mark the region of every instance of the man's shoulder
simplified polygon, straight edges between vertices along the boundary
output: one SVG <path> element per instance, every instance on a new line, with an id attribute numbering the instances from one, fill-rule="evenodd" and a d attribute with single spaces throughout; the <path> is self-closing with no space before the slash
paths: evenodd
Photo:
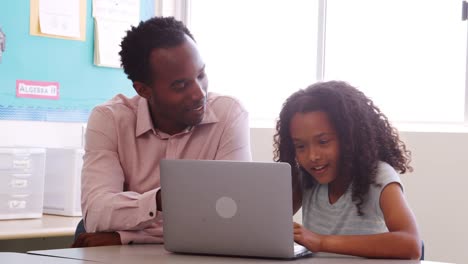
<path id="1" fill-rule="evenodd" d="M 128 97 L 122 94 L 118 94 L 111 99 L 103 103 L 96 106 L 95 110 L 99 111 L 110 112 L 114 114 L 117 114 L 126 112 L 130 111 L 131 112 L 136 112 L 141 97 L 137 95 L 132 97 Z"/>
<path id="2" fill-rule="evenodd" d="M 213 93 L 211 91 L 208 95 L 207 103 L 216 113 L 220 112 L 231 111 L 248 112 L 247 111 L 243 105 L 240 100 L 233 96 L 227 95 L 222 95 L 217 93 Z"/>

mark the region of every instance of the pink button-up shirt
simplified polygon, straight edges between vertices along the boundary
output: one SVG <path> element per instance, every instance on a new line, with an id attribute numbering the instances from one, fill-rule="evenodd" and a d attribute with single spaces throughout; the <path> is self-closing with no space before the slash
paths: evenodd
<path id="1" fill-rule="evenodd" d="M 83 216 L 87 232 L 118 231 L 123 244 L 134 243 L 163 243 L 162 220 L 162 213 L 156 209 L 156 193 L 160 186 L 160 169 L 159 161 L 164 158 L 173 159 L 251 160 L 248 112 L 233 98 L 209 93 L 207 101 L 207 105 L 204 119 L 200 124 L 178 134 L 172 136 L 156 130 L 153 126 L 146 99 L 139 96 L 128 98 L 123 95 L 118 95 L 108 102 L 95 108 L 90 115 L 87 127 L 84 160 L 82 175 L 82 204 Z"/>

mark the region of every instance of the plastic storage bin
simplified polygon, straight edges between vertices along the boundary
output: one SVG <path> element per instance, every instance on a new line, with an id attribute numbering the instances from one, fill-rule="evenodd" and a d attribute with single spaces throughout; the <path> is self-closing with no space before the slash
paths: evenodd
<path id="1" fill-rule="evenodd" d="M 81 216 L 81 171 L 83 164 L 84 149 L 66 148 L 46 148 L 46 163 L 44 201 L 44 213 L 68 216 Z"/>
<path id="2" fill-rule="evenodd" d="M 42 218 L 43 210 L 44 178 L 45 168 L 45 148 L 1 147 L 0 147 L 0 219 L 11 219 L 34 218 Z"/>

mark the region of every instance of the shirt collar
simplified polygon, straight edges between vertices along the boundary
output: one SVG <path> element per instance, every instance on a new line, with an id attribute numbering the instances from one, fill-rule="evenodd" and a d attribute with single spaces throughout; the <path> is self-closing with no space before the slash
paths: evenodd
<path id="1" fill-rule="evenodd" d="M 136 137 L 138 137 L 150 130 L 153 130 L 154 127 L 152 121 L 151 116 L 149 110 L 148 103 L 146 99 L 142 97 L 140 97 L 138 104 L 137 110 L 137 114 L 136 133 Z"/>
<path id="2" fill-rule="evenodd" d="M 147 132 L 151 130 L 156 134 L 149 110 L 148 102 L 145 98 L 141 97 L 138 103 L 137 111 L 136 134 L 136 138 Z M 206 109 L 204 117 L 201 123 L 196 126 L 220 122 L 216 114 L 213 110 L 210 103 L 209 98 L 206 104 Z M 187 132 L 193 131 L 193 126 L 192 129 L 188 129 Z"/>

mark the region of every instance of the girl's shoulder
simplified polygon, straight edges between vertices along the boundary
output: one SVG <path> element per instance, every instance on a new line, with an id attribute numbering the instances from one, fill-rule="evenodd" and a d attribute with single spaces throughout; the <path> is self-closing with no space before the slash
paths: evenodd
<path id="1" fill-rule="evenodd" d="M 403 186 L 400 179 L 399 173 L 389 164 L 385 162 L 381 161 L 380 160 L 377 166 L 377 172 L 375 178 L 375 183 L 378 187 L 382 189 L 387 185 L 394 182 L 398 182 L 403 190 Z"/>

